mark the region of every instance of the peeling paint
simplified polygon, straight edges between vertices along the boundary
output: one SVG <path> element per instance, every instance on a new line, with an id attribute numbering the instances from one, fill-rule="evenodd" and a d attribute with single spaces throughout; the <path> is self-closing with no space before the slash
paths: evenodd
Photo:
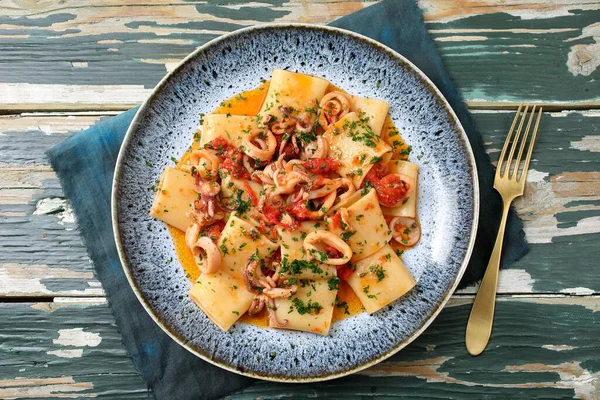
<path id="1" fill-rule="evenodd" d="M 575 287 L 573 288 L 566 288 L 561 290 L 561 293 L 565 293 L 571 295 L 591 295 L 595 293 L 595 291 L 591 289 L 583 287 Z"/>
<path id="2" fill-rule="evenodd" d="M 542 345 L 541 347 L 549 350 L 561 352 L 559 351 L 568 351 L 577 348 L 569 345 Z"/>
<path id="3" fill-rule="evenodd" d="M 76 382 L 71 375 L 57 378 L 46 378 L 34 379 L 22 377 L 18 377 L 11 379 L 0 380 L 0 399 L 13 400 L 11 399 L 34 398 L 50 398 L 54 397 L 63 398 L 92 397 L 96 397 L 95 394 L 75 393 L 90 390 L 94 388 L 93 382 Z"/>
<path id="4" fill-rule="evenodd" d="M 532 363 L 520 365 L 509 365 L 504 368 L 504 371 L 513 372 L 519 372 L 523 371 L 530 372 L 556 372 L 560 377 L 560 381 L 546 384 L 550 387 L 568 388 L 574 390 L 576 398 L 593 400 L 598 398 L 597 396 L 600 391 L 600 372 L 593 373 L 581 367 L 581 363 L 576 361 L 562 363 L 557 365 L 548 365 L 540 363 Z"/>
<path id="5" fill-rule="evenodd" d="M 12 83 L 0 83 L 0 97 L 2 101 L 3 107 L 8 107 L 12 104 L 21 104 L 38 105 L 42 104 L 63 103 L 63 109 L 66 104 L 76 104 L 87 107 L 103 104 L 111 104 L 113 108 L 119 105 L 128 107 L 141 103 L 151 94 L 152 90 L 141 85 L 85 85 Z"/>
<path id="6" fill-rule="evenodd" d="M 515 293 L 533 293 L 533 286 L 535 282 L 530 273 L 525 270 L 508 268 L 509 269 L 501 269 L 499 272 L 497 294 Z M 456 291 L 457 294 L 476 294 L 480 283 L 476 283 L 463 289 Z"/>
<path id="7" fill-rule="evenodd" d="M 399 362 L 384 362 L 357 374 L 376 377 L 383 376 L 400 376 L 415 377 L 426 380 L 426 382 L 456 384 L 469 387 L 476 386 L 495 388 L 517 388 L 521 389 L 542 388 L 554 388 L 573 389 L 578 398 L 587 399 L 594 399 L 600 388 L 600 372 L 593 373 L 581 367 L 579 362 L 568 362 L 555 365 L 547 365 L 539 363 L 506 366 L 503 371 L 510 372 L 555 372 L 561 377 L 559 381 L 517 383 L 499 383 L 463 380 L 451 377 L 448 371 L 438 371 L 444 364 L 454 358 L 451 357 L 439 357 L 419 361 Z"/>
<path id="8" fill-rule="evenodd" d="M 42 264 L 28 264 L 6 263 L 0 263 L 0 294 L 7 296 L 30 295 L 53 294 L 54 292 L 48 289 L 41 281 L 45 279 L 67 279 L 76 281 L 84 279 L 88 280 L 93 278 L 93 272 L 82 272 L 70 270 L 66 268 L 52 267 Z M 101 296 L 105 294 L 100 286 L 83 290 L 61 290 L 62 295 L 67 295 L 71 294 L 78 295 Z"/>
<path id="9" fill-rule="evenodd" d="M 566 64 L 569 70 L 573 76 L 588 76 L 592 74 L 600 64 L 600 22 L 589 25 L 583 28 L 580 36 L 565 40 L 565 43 L 588 38 L 593 38 L 596 43 L 588 44 L 577 44 L 573 46 L 568 54 Z"/>
<path id="10" fill-rule="evenodd" d="M 450 36 L 440 37 L 436 38 L 436 41 L 443 42 L 475 41 L 485 41 L 489 39 L 485 36 L 460 36 L 454 35 L 456 36 Z"/>
<path id="11" fill-rule="evenodd" d="M 75 215 L 72 208 L 70 204 L 66 199 L 62 198 L 43 198 L 37 202 L 35 212 L 34 210 L 33 215 L 45 215 L 52 214 L 58 218 L 60 226 L 66 223 L 71 224 L 75 224 Z"/>
<path id="12" fill-rule="evenodd" d="M 107 304 L 106 298 L 102 297 L 55 297 L 52 302 L 42 302 L 31 305 L 31 308 L 34 309 L 42 310 L 49 313 L 61 308 L 68 307 L 75 307 L 97 305 L 103 305 Z"/>
<path id="13" fill-rule="evenodd" d="M 533 29 L 513 28 L 505 29 L 483 28 L 474 29 L 464 28 L 458 29 L 433 29 L 427 30 L 431 33 L 437 34 L 438 33 L 456 33 L 460 34 L 469 33 L 506 33 L 529 34 L 540 35 L 538 34 L 558 33 L 562 33 L 566 32 L 577 31 L 577 28 L 562 28 L 540 29 Z"/>
<path id="14" fill-rule="evenodd" d="M 600 137 L 598 136 L 588 135 L 590 136 L 584 136 L 581 140 L 577 141 L 573 141 L 570 143 L 570 147 L 581 151 L 600 152 Z"/>
<path id="15" fill-rule="evenodd" d="M 560 211 L 565 209 L 565 204 L 579 200 L 589 200 L 600 199 L 600 173 L 573 173 L 567 172 L 549 177 L 549 174 L 532 169 L 528 172 L 525 195 L 515 200 L 515 205 L 524 221 L 524 230 L 529 243 L 551 243 L 554 237 L 580 235 L 600 232 L 600 217 L 594 216 L 580 219 L 573 225 L 565 227 L 560 227 L 556 215 Z"/>
<path id="16" fill-rule="evenodd" d="M 59 336 L 58 339 L 54 339 L 52 343 L 58 344 L 63 346 L 96 347 L 101 343 L 102 339 L 100 335 L 96 333 L 90 332 L 86 332 L 81 328 L 73 328 L 71 329 L 62 329 L 58 331 Z"/>
<path id="17" fill-rule="evenodd" d="M 63 349 L 59 350 L 47 351 L 46 353 L 50 355 L 54 355 L 61 358 L 81 358 L 83 354 L 83 349 Z"/>

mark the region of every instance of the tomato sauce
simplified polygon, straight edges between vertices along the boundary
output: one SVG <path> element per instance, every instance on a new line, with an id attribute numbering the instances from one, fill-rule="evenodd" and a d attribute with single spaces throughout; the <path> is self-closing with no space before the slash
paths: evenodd
<path id="1" fill-rule="evenodd" d="M 307 170 L 314 174 L 321 175 L 325 175 L 332 171 L 336 171 L 339 167 L 339 163 L 333 158 L 329 156 L 325 158 L 314 158 L 306 161 L 303 165 Z"/>
<path id="2" fill-rule="evenodd" d="M 269 87 L 269 81 L 255 89 L 244 92 L 223 102 L 213 112 L 219 114 L 246 115 L 253 116 L 259 112 Z M 347 264 L 336 267 L 340 280 L 336 304 L 333 311 L 333 322 L 342 320 L 364 311 L 361 302 L 350 287 L 344 280 L 348 278 L 353 271 Z M 198 279 L 200 272 L 195 263 L 192 255 L 185 243 L 185 233 L 176 228 L 168 226 L 169 231 L 173 240 L 177 256 L 188 278 L 192 283 Z M 217 151 L 220 144 L 222 152 L 225 148 L 226 155 L 225 160 L 219 167 L 231 171 L 234 175 L 248 179 L 244 174 L 243 160 L 236 153 L 237 149 L 230 149 L 226 140 L 217 141 L 213 141 Z M 385 121 L 381 138 L 392 146 L 394 154 L 393 159 L 407 159 L 406 152 L 408 147 L 396 133 L 395 128 L 388 115 Z M 337 162 L 332 158 L 328 157 L 307 162 L 305 166 L 313 173 L 324 175 L 338 168 Z M 262 327 L 268 327 L 268 314 L 264 311 L 255 316 L 251 316 L 246 313 L 241 317 L 240 321 Z M 292 213 L 299 220 L 308 219 L 308 211 L 305 202 L 299 201 L 285 211 Z M 276 208 L 266 207 L 263 214 L 272 224 L 282 225 L 280 220 L 283 211 Z M 213 240 L 220 235 L 225 222 L 214 224 L 206 233 Z M 384 176 L 379 169 L 373 167 L 366 178 L 366 182 L 370 175 L 373 180 L 379 182 Z M 246 182 L 245 188 L 253 205 L 257 205 L 259 200 Z M 184 165 L 189 159 L 190 152 L 186 152 L 178 162 L 177 167 Z M 284 152 L 290 157 L 294 154 L 293 144 L 289 143 L 285 148 Z M 339 216 L 334 215 L 331 220 L 335 227 L 340 225 Z M 335 91 L 345 92 L 330 84 L 326 92 Z M 193 141 L 191 150 L 199 149 L 199 141 Z M 393 146 L 392 141 L 402 142 Z"/>

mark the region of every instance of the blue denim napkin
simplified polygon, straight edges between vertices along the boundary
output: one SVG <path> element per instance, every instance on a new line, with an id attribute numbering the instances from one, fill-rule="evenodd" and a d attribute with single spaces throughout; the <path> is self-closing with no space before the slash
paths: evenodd
<path id="1" fill-rule="evenodd" d="M 117 155 L 128 127 L 136 112 L 137 108 L 101 122 L 50 149 L 47 154 L 53 167 L 60 179 L 65 195 L 71 202 L 98 278 L 102 283 L 126 347 L 135 366 L 155 396 L 161 399 L 208 399 L 221 397 L 251 384 L 253 380 L 220 369 L 196 357 L 169 338 L 151 319 L 138 301 L 130 287 L 122 270 L 113 238 L 110 211 L 111 186 Z M 410 60 L 428 76 L 446 97 L 458 116 L 469 137 L 477 163 L 480 182 L 481 210 L 478 234 L 469 267 L 460 285 L 464 286 L 481 279 L 493 247 L 501 212 L 501 199 L 493 189 L 494 170 L 482 145 L 482 141 L 458 92 L 453 85 L 437 51 L 425 28 L 420 10 L 412 0 L 399 1 L 385 0 L 379 3 L 336 21 L 332 25 L 354 31 L 370 37 L 396 50 Z M 522 223 L 513 211 L 509 216 L 503 255 L 503 265 L 512 263 L 527 252 Z"/>

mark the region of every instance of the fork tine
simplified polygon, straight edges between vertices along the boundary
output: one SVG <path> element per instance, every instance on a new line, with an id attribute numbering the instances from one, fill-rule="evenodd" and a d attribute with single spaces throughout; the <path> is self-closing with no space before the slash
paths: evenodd
<path id="1" fill-rule="evenodd" d="M 515 164 L 515 167 L 513 173 L 509 175 L 509 179 L 516 178 L 518 174 L 523 152 L 528 138 L 532 122 L 535 116 L 536 107 L 537 106 L 533 105 L 529 119 L 520 145 L 519 150 Z M 527 117 L 524 115 L 524 119 Z M 514 146 L 516 147 L 516 143 Z"/>
<path id="2" fill-rule="evenodd" d="M 520 103 L 519 107 L 516 113 L 512 124 L 506 139 L 500 156 L 498 162 L 496 172 L 496 174 L 499 178 L 502 174 L 501 173 L 504 162 L 504 158 L 512 135 L 517 122 L 520 115 L 521 110 L 523 106 L 523 103 Z M 509 165 L 510 168 L 510 164 Z"/>
<path id="3" fill-rule="evenodd" d="M 537 134 L 540 121 L 542 114 L 543 109 L 540 106 L 538 113 L 538 115 L 534 129 L 531 140 L 529 145 L 524 167 L 523 172 L 519 180 L 522 179 L 526 177 L 529 166 L 531 159 L 533 149 Z"/>
<path id="4" fill-rule="evenodd" d="M 510 171 L 513 158 L 514 154 L 517 147 L 518 143 L 524 123 L 526 119 L 529 106 L 527 102 L 524 109 L 523 114 L 520 122 L 512 144 L 511 149 L 507 161 L 506 169 L 505 173 L 509 178 L 511 175 Z M 518 169 L 518 164 L 515 168 Z"/>

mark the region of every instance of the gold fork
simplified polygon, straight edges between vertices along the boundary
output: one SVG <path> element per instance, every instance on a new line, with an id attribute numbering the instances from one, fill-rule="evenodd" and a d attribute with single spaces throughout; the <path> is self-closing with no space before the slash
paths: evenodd
<path id="1" fill-rule="evenodd" d="M 494 182 L 494 187 L 501 195 L 503 202 L 503 212 L 500 226 L 492 254 L 472 308 L 466 330 L 466 346 L 468 353 L 474 356 L 481 354 L 488 344 L 492 329 L 500 261 L 506 223 L 508 214 L 512 201 L 523 194 L 527 174 L 542 112 L 542 108 L 540 107 L 531 139 L 528 148 L 522 171 L 519 177 L 519 168 L 533 119 L 534 119 L 536 106 L 533 105 L 527 125 L 521 141 L 516 161 L 513 165 L 513 157 L 519 143 L 523 126 L 527 116 L 529 104 L 525 104 L 522 116 L 514 138 L 513 133 L 524 105 L 520 104 L 503 147 L 497 166 Z M 504 159 L 512 138 L 512 143 L 507 161 Z"/>

